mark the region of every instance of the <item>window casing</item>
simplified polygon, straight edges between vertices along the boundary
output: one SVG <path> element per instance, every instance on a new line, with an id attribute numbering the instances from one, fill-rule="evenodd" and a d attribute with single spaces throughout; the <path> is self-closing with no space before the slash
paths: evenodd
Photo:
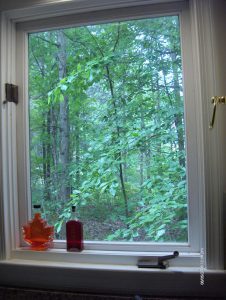
<path id="1" fill-rule="evenodd" d="M 184 8 L 179 12 L 181 21 L 182 39 L 184 80 L 185 92 L 185 97 L 186 127 L 186 131 L 190 133 L 188 136 L 187 149 L 189 193 L 189 241 L 188 245 L 178 243 L 176 247 L 180 251 L 192 252 L 199 251 L 198 238 L 194 236 L 196 231 L 191 227 L 197 228 L 201 227 L 195 222 L 199 219 L 195 215 L 199 210 L 193 207 L 198 202 L 193 199 L 194 195 L 190 192 L 197 190 L 196 186 L 197 181 L 193 181 L 193 178 L 197 177 L 197 169 L 196 171 L 197 161 L 193 166 L 193 171 L 190 162 L 197 156 L 192 153 L 198 150 L 194 148 L 195 143 L 190 141 L 196 135 L 191 133 L 196 128 L 192 128 L 193 122 L 189 123 L 189 119 L 188 114 L 192 111 L 196 111 L 192 107 L 193 103 L 187 99 L 195 98 L 188 95 L 192 89 L 189 86 L 188 74 L 191 72 L 185 62 L 187 59 L 190 61 L 188 48 L 189 42 L 184 39 L 185 35 L 183 33 L 186 18 Z M 20 228 L 27 220 L 31 209 L 29 193 L 29 179 L 27 175 L 29 167 L 28 152 L 28 113 L 26 110 L 28 106 L 26 102 L 28 98 L 27 93 L 27 74 L 23 75 L 24 81 L 18 84 L 24 87 L 23 93 L 20 97 L 24 105 L 22 114 L 17 116 L 18 120 L 23 120 L 24 124 L 19 125 L 17 128 L 27 132 L 25 139 L 22 143 L 20 138 L 18 140 L 18 163 L 23 163 L 23 165 L 18 165 L 18 169 L 24 169 L 24 175 L 19 177 L 26 180 L 18 183 L 21 187 L 19 197 L 19 209 L 23 214 L 23 218 L 20 214 Z M 127 19 L 142 18 L 153 15 L 166 15 L 178 13 L 174 8 L 164 12 L 164 7 L 161 13 L 155 11 L 154 6 L 142 8 L 138 12 L 137 8 L 133 8 L 122 10 L 117 9 L 104 12 L 98 12 L 93 16 L 84 14 L 67 16 L 67 18 L 61 18 L 61 23 L 57 22 L 57 26 L 67 26 L 76 25 L 93 24 L 101 22 L 112 21 Z M 18 51 L 17 62 L 19 62 L 17 69 L 20 75 L 27 67 L 27 32 L 40 30 L 51 29 L 55 27 L 55 19 L 36 21 L 36 24 L 27 22 L 17 24 L 17 40 L 20 45 L 20 50 Z M 131 245 L 127 243 L 120 243 L 88 242 L 85 249 L 114 250 L 135 250 L 140 251 L 141 248 L 146 251 L 150 251 L 150 249 L 157 251 L 173 251 L 175 244 L 166 243 L 167 245 L 156 243 L 138 243 Z M 56 242 L 56 247 L 64 247 L 64 242 Z M 18 132 L 16 136 L 20 137 L 22 132 Z M 104 14 L 104 20 L 100 19 Z M 162 7 L 156 6 L 159 10 Z M 26 199 L 24 204 L 22 199 Z M 19 64 L 23 61 L 24 65 Z M 24 153 L 26 157 L 24 162 Z M 23 191 L 27 191 L 25 195 Z M 48 26 L 45 22 L 49 23 Z M 117 18 L 113 17 L 117 15 Z"/>
<path id="2" fill-rule="evenodd" d="M 15 108 L 12 104 L 8 104 L 8 119 L 11 120 L 10 128 L 12 138 L 9 142 L 13 150 L 7 155 L 13 157 L 11 170 L 18 171 L 14 175 L 13 188 L 10 189 L 15 192 L 11 196 L 11 200 L 10 204 L 15 217 L 11 228 L 13 233 L 12 238 L 12 244 L 14 249 L 20 245 L 20 241 L 18 228 L 29 218 L 30 211 L 29 202 L 29 179 L 27 176 L 29 168 L 28 161 L 28 128 L 27 123 L 28 117 L 25 102 L 27 98 L 27 74 L 22 71 L 26 69 L 27 45 L 26 32 L 63 26 L 74 24 L 100 23 L 101 21 L 134 18 L 138 18 L 151 15 L 147 11 L 147 7 L 141 7 L 140 10 L 135 7 L 128 9 L 120 9 L 110 10 L 108 16 L 107 11 L 97 11 L 93 14 L 80 14 L 75 18 L 76 15 L 68 15 L 65 17 L 55 17 L 41 20 L 22 22 L 17 22 L 17 52 L 16 57 L 17 65 L 16 69 L 17 75 L 14 79 L 20 88 L 20 104 Z M 201 163 L 198 159 L 198 141 L 199 139 L 195 112 L 197 111 L 194 92 L 194 82 L 192 62 L 193 60 L 189 30 L 189 18 L 188 9 L 185 3 L 178 3 L 176 6 L 172 5 L 155 5 L 150 7 L 151 14 L 156 15 L 180 13 L 181 23 L 182 51 L 183 60 L 185 99 L 186 126 L 188 140 L 187 147 L 188 174 L 189 190 L 189 245 L 177 245 L 176 249 L 182 252 L 199 252 L 202 242 L 200 238 L 201 233 L 196 229 L 199 228 L 202 232 L 202 225 L 203 221 L 200 217 L 202 209 L 201 205 L 203 196 L 200 190 L 202 186 L 199 176 L 202 168 Z M 130 250 L 134 251 L 136 247 L 132 249 L 127 248 L 127 246 L 122 244 L 122 248 L 117 245 L 111 244 L 110 248 L 104 243 L 91 243 L 87 245 L 87 249 L 94 250 Z M 167 252 L 175 250 L 175 245 L 168 245 L 140 245 L 144 251 Z M 64 244 L 59 242 L 56 247 L 64 247 Z M 18 202 L 19 217 L 18 218 L 16 210 Z M 16 115 L 17 124 L 15 124 L 15 119 L 10 117 Z M 17 196 L 17 187 L 18 189 L 18 199 Z M 14 138 L 17 134 L 17 140 Z M 136 250 L 139 252 L 139 246 Z"/>

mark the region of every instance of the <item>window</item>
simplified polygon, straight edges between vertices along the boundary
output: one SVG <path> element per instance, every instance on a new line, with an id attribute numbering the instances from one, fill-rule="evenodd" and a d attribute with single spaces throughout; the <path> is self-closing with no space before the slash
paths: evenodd
<path id="1" fill-rule="evenodd" d="M 149 13 L 142 11 L 137 15 L 132 11 L 122 11 L 115 21 L 111 14 L 106 14 L 104 22 L 86 19 L 88 17 L 80 15 L 83 25 L 72 16 L 65 29 L 51 29 L 51 22 L 46 28 L 37 22 L 35 29 L 31 23 L 18 23 L 18 41 L 23 37 L 24 43 L 18 51 L 18 70 L 25 70 L 24 81 L 20 83 L 24 87 L 23 110 L 17 119 L 25 119 L 22 129 L 29 133 L 24 143 L 19 138 L 18 145 L 18 153 L 23 155 L 17 162 L 28 165 L 23 177 L 25 181 L 19 183 L 22 193 L 19 197 L 20 210 L 24 212 L 24 207 L 31 208 L 31 203 L 42 202 L 46 218 L 55 225 L 57 239 L 64 239 L 64 223 L 70 216 L 70 205 L 76 204 L 81 218 L 84 223 L 87 249 L 109 249 L 120 250 L 163 249 L 194 251 L 199 248 L 195 230 L 192 229 L 197 211 L 195 201 L 189 190 L 195 189 L 193 176 L 197 175 L 196 165 L 190 167 L 189 158 L 196 150 L 194 135 L 188 135 L 193 129 L 187 116 L 185 134 L 184 108 L 191 111 L 194 104 L 189 100 L 189 83 L 186 79 L 190 70 L 185 63 L 182 69 L 182 61 L 187 59 L 189 50 L 182 46 L 190 41 L 181 40 L 180 33 L 183 29 L 183 14 L 173 9 L 150 18 L 153 12 Z M 29 209 L 20 219 L 20 224 L 25 223 L 30 216 Z M 23 194 L 26 185 L 27 195 Z M 63 245 L 56 240 L 56 245 Z"/>
<path id="2" fill-rule="evenodd" d="M 43 213 L 48 222 L 55 225 L 56 239 L 65 239 L 65 223 L 70 217 L 70 205 L 76 205 L 79 219 L 83 221 L 86 240 L 138 242 L 187 242 L 187 200 L 185 142 L 182 75 L 179 16 L 166 16 L 149 19 L 134 20 L 48 31 L 29 34 L 29 89 L 31 195 L 32 203 L 42 203 Z"/>
<path id="3" fill-rule="evenodd" d="M 44 200 L 49 191 L 52 198 L 55 194 L 45 188 L 48 186 L 44 184 L 44 172 L 53 161 L 43 159 L 43 155 L 48 150 L 49 142 L 47 118 L 48 106 L 55 105 L 59 108 L 68 92 L 71 93 L 70 79 L 72 83 L 80 79 L 81 92 L 79 89 L 74 92 L 80 93 L 82 99 L 90 104 L 83 107 L 83 123 L 81 127 L 81 148 L 80 163 L 72 166 L 71 179 L 69 180 L 70 201 L 78 201 L 80 194 L 85 197 L 85 191 L 80 190 L 88 173 L 83 170 L 79 172 L 77 170 L 79 164 L 88 166 L 91 173 L 94 168 L 92 164 L 99 162 L 100 167 L 104 160 L 91 144 L 97 142 L 97 138 L 111 139 L 116 136 L 116 143 L 110 143 L 107 139 L 107 154 L 112 150 L 110 146 L 118 145 L 119 153 L 125 155 L 123 145 L 128 147 L 128 137 L 131 141 L 134 134 L 134 143 L 137 143 L 133 153 L 126 153 L 128 157 L 128 180 L 125 192 L 132 191 L 129 199 L 135 198 L 136 193 L 132 189 L 138 189 L 138 201 L 130 202 L 128 207 L 130 218 L 128 223 L 120 218 L 124 222 L 122 228 L 118 228 L 113 234 L 109 231 L 104 238 L 94 237 L 95 241 L 87 241 L 86 250 L 120 250 L 135 252 L 146 251 L 148 256 L 152 252 L 168 252 L 178 250 L 183 253 L 198 253 L 202 242 L 198 228 L 203 227 L 200 225 L 204 221 L 200 218 L 202 193 L 203 189 L 200 176 L 203 162 L 199 161 L 199 122 L 195 112 L 198 111 L 195 97 L 194 65 L 187 3 L 154 5 L 104 10 L 97 10 L 90 14 L 83 12 L 64 16 L 58 16 L 30 21 L 25 19 L 16 21 L 17 41 L 17 82 L 20 88 L 20 102 L 16 108 L 9 106 L 8 114 L 17 115 L 17 126 L 12 121 L 10 136 L 17 135 L 17 145 L 15 139 L 10 140 L 13 143 L 12 152 L 7 155 L 12 156 L 12 170 L 18 169 L 17 179 L 14 172 L 14 202 L 9 203 L 18 205 L 19 218 L 16 217 L 12 225 L 12 231 L 15 231 L 17 239 L 13 247 L 20 246 L 19 229 L 31 215 L 31 204 L 37 201 L 37 190 Z M 159 126 L 161 139 L 152 140 L 156 154 L 155 159 L 160 160 L 164 157 L 164 152 L 169 153 L 172 165 L 168 166 L 166 159 L 159 162 L 163 165 L 162 171 L 167 175 L 164 179 L 165 184 L 173 168 L 181 167 L 186 158 L 186 173 L 183 168 L 178 169 L 178 176 L 181 180 L 173 182 L 173 193 L 177 193 L 176 196 L 173 195 L 173 202 L 176 198 L 183 199 L 181 204 L 183 216 L 172 225 L 183 228 L 183 237 L 165 238 L 167 230 L 165 223 L 150 226 L 156 226 L 152 238 L 136 229 L 135 211 L 143 213 L 147 206 L 142 203 L 141 187 L 144 187 L 142 193 L 146 193 L 145 187 L 154 189 L 146 174 L 141 185 L 142 159 L 145 168 L 147 151 L 142 153 L 142 144 L 139 138 L 146 138 L 146 135 L 140 137 L 142 123 L 142 105 L 150 106 L 150 113 L 154 119 L 148 119 L 149 110 L 145 107 L 143 125 L 147 127 L 151 124 L 151 134 Z M 163 54 L 161 51 L 167 49 L 167 43 L 169 43 L 170 35 L 163 37 L 163 32 L 159 32 L 156 44 L 160 44 L 160 50 L 156 47 L 150 48 L 148 44 L 152 42 L 138 29 L 143 23 L 149 24 L 141 30 L 152 30 L 154 23 L 166 22 L 164 28 L 171 24 L 175 35 L 173 42 L 178 41 L 180 32 L 181 41 L 173 46 L 181 45 L 174 64 L 172 63 L 171 51 Z M 108 64 L 115 67 L 110 71 L 113 72 L 117 96 L 122 101 L 117 103 L 120 104 L 120 121 L 127 123 L 120 127 L 120 134 L 123 135 L 122 141 L 117 138 L 117 123 L 114 115 L 105 115 L 109 113 L 103 99 L 102 111 L 95 109 L 100 105 L 102 97 L 113 106 L 110 86 L 112 79 L 107 81 L 106 67 Z M 98 192 L 104 194 L 108 193 L 109 199 L 123 200 L 122 190 L 120 191 L 120 175 L 117 180 L 110 178 L 98 181 L 99 175 L 94 182 L 99 189 Z M 58 49 L 56 36 L 60 32 L 67 38 L 69 53 L 67 53 L 68 73 L 60 78 L 59 71 L 59 53 L 56 50 Z M 119 65 L 117 54 L 116 57 L 108 49 L 124 49 L 134 55 L 141 52 L 134 62 L 128 62 L 132 67 L 127 69 L 124 64 Z M 95 40 L 100 39 L 99 32 L 109 31 L 109 43 L 104 40 L 104 33 L 102 42 L 107 45 L 100 50 L 107 50 L 107 57 L 102 57 L 99 49 L 99 56 L 93 56 L 89 52 L 92 48 L 98 53 L 97 44 L 95 49 Z M 167 110 L 166 105 L 172 95 L 176 99 L 173 73 L 177 69 L 178 75 L 177 96 L 181 105 L 175 108 L 178 111 Z M 134 34 L 134 39 L 121 41 L 127 45 L 124 48 L 115 43 L 120 24 L 128 34 Z M 171 186 L 162 185 L 162 189 L 155 190 L 155 194 L 162 194 L 161 197 L 170 202 Z M 98 112 L 103 113 L 103 116 L 98 116 L 98 127 L 106 125 L 97 137 L 93 123 L 84 120 L 94 120 Z M 180 128 L 182 137 L 186 136 L 186 157 L 184 145 L 179 152 L 177 129 Z M 155 71 L 153 62 L 148 55 L 160 52 L 158 59 L 159 67 Z M 121 160 L 120 156 L 112 162 L 116 170 L 120 170 L 120 164 L 125 168 L 125 159 Z M 75 136 L 77 131 L 72 129 L 78 127 L 79 121 L 71 115 L 70 129 Z M 152 101 L 158 103 L 161 109 L 161 116 L 154 113 L 157 111 L 152 102 L 145 101 L 150 97 Z M 80 189 L 76 187 L 76 182 L 71 184 L 70 180 L 76 181 L 76 175 L 82 176 Z M 161 89 L 150 88 L 145 86 L 155 80 Z M 175 125 L 175 113 L 181 116 L 180 121 L 183 126 L 178 127 Z M 84 34 L 81 34 L 80 39 L 77 38 L 83 30 L 89 31 L 89 38 L 93 38 L 92 44 Z M 38 50 L 46 49 L 44 61 L 41 61 Z M 49 75 L 41 81 L 39 77 L 43 68 Z M 88 52 L 78 53 L 82 49 L 81 43 L 85 45 L 89 43 Z M 35 140 L 41 132 L 46 139 L 42 139 L 43 145 Z M 58 220 L 58 237 L 63 237 L 60 220 Z M 74 163 L 76 161 L 76 146 L 70 153 L 74 160 L 71 160 Z M 127 231 L 127 226 L 134 226 L 134 237 Z M 64 242 L 56 240 L 55 247 L 64 248 Z M 136 81 L 142 77 L 141 94 Z M 108 126 L 112 130 L 115 126 L 116 132 L 113 134 L 111 131 L 104 132 Z M 45 207 L 52 204 L 45 201 L 44 210 L 54 211 Z M 151 76 L 145 71 L 149 68 L 156 76 Z M 87 155 L 95 156 L 96 161 L 90 161 Z M 152 170 L 159 167 L 159 164 L 151 164 Z M 59 210 L 67 213 L 67 207 L 60 207 Z M 82 217 L 86 212 L 82 210 L 82 205 L 79 208 Z M 92 151 L 85 151 L 85 146 L 92 148 Z M 39 95 L 43 84 L 44 95 Z M 155 150 L 160 145 L 160 149 L 165 151 L 159 152 Z M 128 114 L 128 118 L 123 119 L 123 113 Z M 162 209 L 161 201 L 155 203 Z M 85 206 L 89 199 L 82 199 Z M 77 112 L 76 107 L 73 107 L 75 117 Z M 52 70 L 54 76 L 50 77 L 49 72 Z M 177 191 L 183 191 L 181 198 Z M 157 118 L 160 118 L 160 125 L 157 124 Z M 37 123 L 41 129 L 34 128 Z M 132 102 L 141 101 L 142 105 Z M 74 45 L 73 39 L 80 45 Z M 51 81 L 59 77 L 53 84 Z M 38 155 L 42 158 L 38 163 Z M 101 174 L 108 177 L 107 172 Z M 126 103 L 124 112 L 123 101 Z M 92 60 L 87 60 L 88 54 Z M 50 57 L 53 56 L 49 67 Z M 127 75 L 121 76 L 122 71 Z M 104 143 L 102 140 L 100 144 L 103 147 Z M 108 125 L 113 122 L 113 127 Z M 106 152 L 101 152 L 102 157 Z M 139 240 L 141 235 L 144 240 Z M 134 117 L 134 125 L 131 117 Z M 167 129 L 171 135 L 167 135 Z M 134 126 L 131 132 L 131 125 Z M 133 174 L 136 171 L 136 178 Z M 118 209 L 117 205 L 113 209 Z"/>

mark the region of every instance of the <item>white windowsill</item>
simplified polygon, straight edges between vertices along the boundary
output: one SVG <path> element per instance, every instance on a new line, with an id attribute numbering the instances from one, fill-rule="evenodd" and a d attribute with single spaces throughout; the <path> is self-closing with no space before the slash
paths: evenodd
<path id="1" fill-rule="evenodd" d="M 12 251 L 11 258 L 9 261 L 24 261 L 29 263 L 33 262 L 35 266 L 37 261 L 40 266 L 40 262 L 44 262 L 44 265 L 65 266 L 79 266 L 85 268 L 88 266 L 97 266 L 101 269 L 111 269 L 111 265 L 114 269 L 119 267 L 120 271 L 125 267 L 132 270 L 144 270 L 137 267 L 137 261 L 143 259 L 147 260 L 148 258 L 167 255 L 171 255 L 172 252 L 167 253 L 151 252 L 139 252 L 117 251 L 86 250 L 79 252 L 68 252 L 64 249 L 50 249 L 46 251 L 32 251 L 25 247 L 23 248 L 18 248 Z M 200 264 L 200 253 L 180 253 L 178 257 L 173 259 L 168 260 L 170 268 L 171 267 L 199 268 Z"/>
<path id="2" fill-rule="evenodd" d="M 165 272 L 169 273 L 173 272 L 194 273 L 198 273 L 200 272 L 200 268 L 196 267 L 169 267 L 165 269 L 147 268 L 138 268 L 137 266 L 121 265 L 111 265 L 113 264 L 108 265 L 104 264 L 76 263 L 63 262 L 59 262 L 36 260 L 13 259 L 8 259 L 10 260 L 0 261 L 0 265 L 3 264 L 19 265 L 28 266 L 50 267 L 65 268 L 77 269 L 88 270 L 98 270 L 119 271 L 142 272 Z M 205 272 L 212 273 L 219 272 L 223 273 L 226 271 L 205 270 Z"/>
<path id="3" fill-rule="evenodd" d="M 166 269 L 152 268 L 138 268 L 137 265 L 131 262 L 134 261 L 139 257 L 145 258 L 161 255 L 157 253 L 152 253 L 152 255 L 144 253 L 134 253 L 128 254 L 128 252 L 124 253 L 121 251 L 99 251 L 85 250 L 81 252 L 68 252 L 62 249 L 52 249 L 45 251 L 32 251 L 25 248 L 18 248 L 12 252 L 12 258 L 0 261 L 0 265 L 5 264 L 31 266 L 66 268 L 75 269 L 92 270 L 124 271 L 139 272 L 163 272 L 172 273 L 176 272 L 191 273 L 200 273 L 200 265 L 192 265 L 192 261 L 195 262 L 200 261 L 200 255 L 193 253 L 183 253 L 180 258 L 184 262 L 189 259 L 191 263 L 187 266 L 185 266 L 180 262 L 178 262 L 178 258 L 176 259 L 168 260 L 169 265 Z M 204 267 L 204 273 L 226 274 L 226 270 L 209 270 Z M 114 257 L 119 263 L 112 263 Z M 121 262 L 122 258 L 125 261 Z M 92 257 L 93 262 L 90 261 Z M 106 262 L 108 258 L 109 263 Z"/>

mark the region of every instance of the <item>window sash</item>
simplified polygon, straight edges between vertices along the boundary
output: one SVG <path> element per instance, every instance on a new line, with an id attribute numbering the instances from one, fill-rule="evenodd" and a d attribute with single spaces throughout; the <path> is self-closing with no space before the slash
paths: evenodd
<path id="1" fill-rule="evenodd" d="M 74 25 L 78 26 L 82 25 L 121 20 L 136 19 L 147 17 L 180 14 L 181 36 L 183 71 L 184 83 L 185 113 L 187 144 L 187 172 L 188 188 L 189 240 L 187 244 L 176 243 L 176 248 L 182 251 L 190 252 L 199 251 L 199 230 L 196 229 L 201 227 L 199 221 L 199 209 L 197 197 L 198 193 L 198 185 L 199 181 L 197 177 L 199 164 L 196 159 L 197 155 L 196 130 L 196 120 L 189 118 L 196 111 L 193 90 L 193 83 L 191 48 L 191 43 L 189 40 L 189 27 L 188 12 L 186 3 L 182 2 L 175 4 L 166 4 L 162 5 L 158 4 L 144 6 L 97 11 L 91 14 L 86 12 L 79 14 L 74 14 L 37 20 L 33 21 L 17 22 L 16 28 L 17 32 L 17 83 L 21 89 L 19 94 L 20 100 L 17 111 L 17 152 L 18 158 L 17 162 L 19 171 L 18 182 L 19 212 L 20 227 L 31 217 L 31 209 L 29 175 L 29 142 L 29 136 L 27 103 L 28 99 L 27 76 L 25 70 L 27 70 L 27 33 L 30 32 L 51 29 L 58 27 L 68 27 Z M 130 244 L 126 243 L 110 242 L 88 242 L 87 245 L 89 249 L 100 249 L 106 249 L 110 250 L 118 248 L 132 251 L 145 248 L 146 251 L 170 251 L 175 250 L 175 243 L 166 243 L 162 244 L 156 243 L 134 243 Z M 64 246 L 64 243 L 55 241 L 57 247 Z"/>

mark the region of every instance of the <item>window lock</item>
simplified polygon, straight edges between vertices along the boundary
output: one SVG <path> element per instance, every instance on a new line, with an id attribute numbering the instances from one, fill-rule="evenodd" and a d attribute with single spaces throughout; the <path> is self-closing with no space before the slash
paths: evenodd
<path id="1" fill-rule="evenodd" d="M 178 251 L 174 251 L 172 255 L 160 256 L 154 257 L 150 257 L 147 259 L 143 260 L 143 259 L 138 261 L 138 265 L 137 263 L 138 268 L 154 268 L 165 269 L 167 268 L 169 264 L 168 265 L 168 260 L 171 259 L 175 258 L 179 256 L 179 252 Z"/>

